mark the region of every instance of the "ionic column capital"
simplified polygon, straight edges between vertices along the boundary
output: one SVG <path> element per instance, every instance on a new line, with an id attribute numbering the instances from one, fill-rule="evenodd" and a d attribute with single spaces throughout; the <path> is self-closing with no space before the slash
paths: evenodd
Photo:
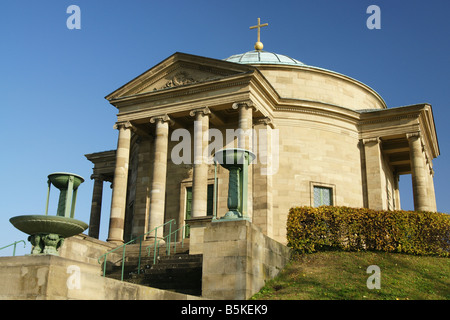
<path id="1" fill-rule="evenodd" d="M 373 137 L 375 138 L 370 138 L 362 139 L 362 143 L 365 145 L 371 143 L 375 143 L 379 144 L 381 141 L 379 137 Z"/>
<path id="2" fill-rule="evenodd" d="M 257 118 L 254 120 L 256 124 L 261 124 L 266 126 L 270 126 L 273 129 L 275 129 L 275 124 L 274 126 L 273 119 L 270 117 L 264 117 L 262 118 Z"/>
<path id="3" fill-rule="evenodd" d="M 122 122 L 116 122 L 113 127 L 115 129 L 119 129 L 117 130 L 124 129 L 132 129 L 134 128 L 130 121 L 126 121 Z"/>
<path id="4" fill-rule="evenodd" d="M 413 142 L 414 141 L 419 141 L 420 143 L 420 145 L 416 144 L 416 148 L 421 149 L 421 153 L 425 151 L 425 145 L 420 132 L 414 132 L 412 133 L 408 133 L 407 132 L 406 137 L 409 143 Z M 426 161 L 428 161 L 427 157 L 426 156 Z"/>
<path id="5" fill-rule="evenodd" d="M 91 175 L 90 178 L 92 180 L 100 181 L 104 181 L 106 180 L 104 175 L 96 173 L 95 173 Z"/>
<path id="6" fill-rule="evenodd" d="M 238 109 L 242 107 L 249 108 L 254 108 L 252 109 L 258 110 L 257 109 L 253 102 L 249 100 L 249 101 L 236 102 L 232 104 L 232 109 L 238 110 Z"/>
<path id="7" fill-rule="evenodd" d="M 207 107 L 203 107 L 201 108 L 197 108 L 190 111 L 190 116 L 194 117 L 198 113 L 203 113 L 204 116 L 208 115 L 209 117 L 211 114 L 211 110 Z"/>
<path id="8" fill-rule="evenodd" d="M 174 121 L 167 115 L 169 114 L 164 114 L 162 115 L 154 116 L 150 118 L 150 123 L 164 122 L 168 122 L 170 126 L 174 124 Z"/>
<path id="9" fill-rule="evenodd" d="M 406 138 L 409 140 L 413 138 L 419 138 L 420 140 L 421 136 L 420 132 L 414 132 L 412 133 L 408 133 L 406 134 Z"/>

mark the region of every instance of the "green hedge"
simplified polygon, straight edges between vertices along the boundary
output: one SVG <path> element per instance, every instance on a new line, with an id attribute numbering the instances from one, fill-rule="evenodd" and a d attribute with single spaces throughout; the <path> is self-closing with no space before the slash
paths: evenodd
<path id="1" fill-rule="evenodd" d="M 337 249 L 353 251 L 366 250 L 407 253 L 411 254 L 426 255 L 450 256 L 450 215 L 432 212 L 398 211 L 378 211 L 362 208 L 322 206 L 317 208 L 309 207 L 299 207 L 291 208 L 289 214 L 287 222 L 287 234 L 288 246 L 298 253 L 309 253 L 332 249 Z"/>

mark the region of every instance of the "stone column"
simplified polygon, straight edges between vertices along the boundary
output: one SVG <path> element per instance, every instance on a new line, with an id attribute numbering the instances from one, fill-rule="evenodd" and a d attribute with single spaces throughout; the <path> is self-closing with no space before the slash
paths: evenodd
<path id="1" fill-rule="evenodd" d="M 428 176 L 428 198 L 430 209 L 430 211 L 436 212 L 437 210 L 436 200 L 435 196 L 434 181 L 434 170 L 431 168 L 427 168 Z"/>
<path id="2" fill-rule="evenodd" d="M 239 113 L 239 124 L 238 131 L 239 129 L 238 142 L 238 147 L 241 148 L 252 151 L 252 139 L 253 117 L 253 106 L 248 103 L 234 103 L 232 106 L 233 109 L 238 109 Z"/>
<path id="3" fill-rule="evenodd" d="M 193 218 L 207 215 L 207 199 L 208 177 L 208 160 L 207 153 L 209 138 L 209 116 L 211 113 L 208 107 L 194 110 L 190 112 L 190 116 L 195 116 L 194 129 L 194 156 L 193 173 L 192 192 L 193 190 L 192 199 L 192 216 Z"/>
<path id="4" fill-rule="evenodd" d="M 428 175 L 429 181 L 429 194 L 430 210 L 435 212 L 437 211 L 437 207 L 435 194 L 434 181 L 434 172 L 433 168 L 430 168 L 429 171 L 429 177 Z"/>
<path id="5" fill-rule="evenodd" d="M 166 115 L 151 117 L 150 122 L 156 124 L 154 148 L 153 175 L 151 185 L 151 189 L 149 215 L 149 221 L 148 232 L 164 224 L 165 208 L 166 179 L 167 169 L 168 149 L 169 127 L 170 118 L 166 113 Z M 156 238 L 163 238 L 163 228 L 158 228 Z M 154 238 L 155 234 L 149 234 L 148 238 Z"/>
<path id="6" fill-rule="evenodd" d="M 150 202 L 151 180 L 152 161 L 153 139 L 155 137 L 145 136 L 140 136 L 141 141 L 139 146 L 136 191 L 135 190 L 136 197 L 134 205 L 133 224 L 132 234 L 137 235 L 141 235 L 147 232 Z"/>
<path id="7" fill-rule="evenodd" d="M 243 102 L 233 103 L 232 108 L 239 111 L 238 141 L 238 148 L 247 149 L 245 150 L 253 151 L 253 137 L 252 133 L 253 127 L 253 105 L 251 101 L 247 102 Z M 243 210 L 247 212 L 244 214 L 252 219 L 253 213 L 253 165 L 249 166 L 248 175 L 247 200 L 246 207 L 243 203 Z M 255 164 L 258 160 L 256 158 Z"/>
<path id="8" fill-rule="evenodd" d="M 255 133 L 258 139 L 254 139 L 255 145 L 257 140 L 257 160 L 253 166 L 253 180 L 254 178 L 253 195 L 254 202 L 253 209 L 253 217 L 252 222 L 260 228 L 266 236 L 273 237 L 273 197 L 272 193 L 273 183 L 273 176 L 278 170 L 278 146 L 279 141 L 271 119 L 266 117 L 259 119 L 255 122 Z"/>
<path id="9" fill-rule="evenodd" d="M 124 123 L 116 123 L 115 128 L 119 130 L 119 134 L 116 155 L 116 163 L 114 173 L 113 190 L 112 194 L 110 223 L 109 227 L 108 242 L 119 244 L 123 243 L 124 220 L 125 216 L 128 175 L 129 160 L 131 133 L 132 125 L 128 122 Z"/>
<path id="10" fill-rule="evenodd" d="M 400 192 L 399 187 L 399 176 L 396 172 L 394 175 L 394 209 L 397 210 L 401 210 Z"/>
<path id="11" fill-rule="evenodd" d="M 428 199 L 428 180 L 426 174 L 425 162 L 425 158 L 423 152 L 422 143 L 419 132 L 406 135 L 409 143 L 410 149 L 410 154 L 412 177 L 413 192 L 414 204 L 414 211 L 427 211 L 431 210 Z"/>
<path id="12" fill-rule="evenodd" d="M 371 138 L 362 140 L 364 147 L 365 160 L 366 168 L 366 176 L 367 200 L 368 208 L 376 210 L 386 210 L 387 208 L 386 201 L 383 201 L 383 190 L 385 189 L 384 176 L 382 179 L 382 156 L 380 146 L 380 140 L 377 136 L 377 138 Z"/>
<path id="13" fill-rule="evenodd" d="M 103 187 L 103 176 L 99 174 L 93 174 L 90 179 L 94 179 L 94 183 L 92 200 L 90 218 L 88 234 L 91 237 L 98 239 L 99 237 L 99 233 L 101 214 L 102 199 Z"/>

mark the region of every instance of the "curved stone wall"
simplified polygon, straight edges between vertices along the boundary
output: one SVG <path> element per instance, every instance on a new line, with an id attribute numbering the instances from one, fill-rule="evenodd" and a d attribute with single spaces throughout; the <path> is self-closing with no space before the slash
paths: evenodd
<path id="1" fill-rule="evenodd" d="M 263 65 L 255 65 L 272 85 L 281 98 L 299 99 L 324 103 L 334 105 L 353 110 L 386 109 L 386 104 L 379 94 L 366 85 L 356 80 L 344 75 L 323 69 L 305 66 L 289 66 L 275 65 L 271 66 Z"/>

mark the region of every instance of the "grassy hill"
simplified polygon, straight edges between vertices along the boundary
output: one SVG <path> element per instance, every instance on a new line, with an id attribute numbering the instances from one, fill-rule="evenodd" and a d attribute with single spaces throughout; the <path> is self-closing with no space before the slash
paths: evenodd
<path id="1" fill-rule="evenodd" d="M 352 252 L 333 251 L 308 254 L 303 255 L 294 260 L 274 279 L 268 282 L 252 299 L 289 300 L 321 300 L 325 299 L 340 300 L 346 299 L 353 300 L 434 300 L 450 299 L 450 258 L 446 258 L 378 252 Z M 366 282 L 373 273 L 365 273 L 370 265 L 376 265 L 380 268 L 381 280 L 380 289 L 368 289 Z"/>

